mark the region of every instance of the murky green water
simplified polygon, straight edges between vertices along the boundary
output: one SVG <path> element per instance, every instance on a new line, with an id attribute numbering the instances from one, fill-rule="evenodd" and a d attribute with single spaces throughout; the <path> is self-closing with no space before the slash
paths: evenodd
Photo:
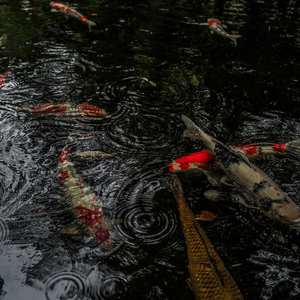
<path id="1" fill-rule="evenodd" d="M 195 299 L 186 282 L 188 275 L 186 250 L 176 202 L 170 190 L 167 166 L 173 159 L 204 148 L 200 143 L 182 138 L 184 125 L 180 118 L 181 114 L 187 115 L 210 134 L 229 145 L 241 145 L 253 142 L 286 142 L 299 139 L 300 129 L 300 53 L 300 1 L 125 1 L 103 1 L 87 0 L 65 3 L 74 5 L 85 16 L 97 23 L 90 32 L 86 25 L 58 14 L 51 13 L 50 0 L 10 0 L 0 2 L 0 35 L 7 34 L 7 41 L 0 50 L 0 73 L 10 72 L 0 90 L 0 279 L 1 299 L 8 300 L 157 299 Z M 262 213 L 228 201 L 211 203 L 203 197 L 204 191 L 210 187 L 204 175 L 188 173 L 180 175 L 188 203 L 196 214 L 206 208 L 218 215 L 214 221 L 201 224 L 247 300 L 300 300 L 299 232 L 266 218 Z M 58 173 L 58 159 L 69 135 L 74 133 L 91 138 L 79 139 L 71 148 L 72 152 L 99 150 L 111 153 L 116 157 L 101 159 L 83 159 L 72 157 L 75 168 L 102 202 L 105 215 L 112 221 L 113 242 L 109 247 L 99 244 L 85 234 L 71 236 L 62 234 L 62 230 L 75 221 L 71 207 L 66 199 Z M 256 164 L 268 173 L 299 205 L 300 163 L 297 157 L 266 157 Z M 51 102 L 56 104 L 67 103 L 77 105 L 86 101 L 106 109 L 110 117 L 100 120 L 69 117 L 39 117 L 26 112 L 23 108 Z M 236 47 L 228 40 L 211 34 L 207 27 L 199 25 L 211 17 L 216 17 L 243 36 Z"/>

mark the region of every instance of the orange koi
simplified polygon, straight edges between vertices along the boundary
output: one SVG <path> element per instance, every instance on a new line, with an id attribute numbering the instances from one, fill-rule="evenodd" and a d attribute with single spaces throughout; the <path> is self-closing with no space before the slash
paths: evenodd
<path id="1" fill-rule="evenodd" d="M 236 283 L 231 275 L 226 268 L 223 262 L 213 247 L 210 241 L 201 227 L 195 219 L 194 215 L 190 208 L 186 203 L 181 184 L 177 176 L 174 173 L 171 188 L 179 207 L 180 217 L 186 242 L 188 256 L 190 279 L 191 287 L 195 295 L 195 300 L 210 300 L 214 299 L 231 300 L 242 300 L 244 299 Z"/>
<path id="2" fill-rule="evenodd" d="M 54 104 L 50 103 L 38 105 L 33 107 L 29 108 L 29 112 L 33 113 L 39 116 L 59 116 L 90 117 L 103 118 L 107 116 L 107 114 L 105 110 L 94 105 L 91 105 L 86 102 L 75 106 L 77 105 L 67 104 L 66 103 L 60 104 Z"/>

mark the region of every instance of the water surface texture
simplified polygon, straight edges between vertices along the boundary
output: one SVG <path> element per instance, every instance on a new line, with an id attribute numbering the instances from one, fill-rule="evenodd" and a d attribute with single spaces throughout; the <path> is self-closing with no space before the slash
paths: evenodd
<path id="1" fill-rule="evenodd" d="M 90 29 L 83 23 L 51 12 L 50 0 L 9 0 L 0 2 L 0 36 L 7 33 L 7 41 L 0 49 L 0 74 L 7 72 L 0 90 L 0 300 L 141 300 L 193 300 L 194 296 L 188 285 L 187 255 L 176 202 L 170 190 L 170 176 L 166 165 L 176 158 L 203 149 L 202 143 L 183 138 L 184 125 L 180 117 L 185 114 L 208 133 L 228 145 L 272 142 L 283 143 L 299 139 L 300 131 L 300 2 L 272 0 L 242 1 L 179 1 L 125 1 L 87 0 L 66 2 L 98 25 Z M 269 219 L 262 213 L 231 202 L 230 195 L 223 201 L 211 204 L 202 194 L 211 186 L 202 173 L 179 174 L 189 205 L 196 214 L 205 208 L 218 215 L 214 221 L 200 223 L 235 280 L 246 300 L 300 300 L 300 231 Z M 71 159 L 77 172 L 101 202 L 112 233 L 112 241 L 109 245 L 99 243 L 85 232 L 69 235 L 63 234 L 65 228 L 75 223 L 72 207 L 67 200 L 59 177 L 58 160 L 69 136 L 76 133 L 78 138 L 70 147 Z M 300 159 L 296 156 L 273 156 L 257 161 L 257 165 L 271 177 L 300 205 Z M 25 108 L 47 103 L 77 105 L 86 101 L 106 110 L 110 116 L 100 120 L 77 117 L 43 117 L 30 114 Z M 242 35 L 235 46 L 229 40 L 210 33 L 208 27 L 199 25 L 212 17 L 220 19 L 229 26 L 227 31 Z M 114 156 L 107 158 L 79 158 L 71 153 L 91 150 L 104 151 Z"/>

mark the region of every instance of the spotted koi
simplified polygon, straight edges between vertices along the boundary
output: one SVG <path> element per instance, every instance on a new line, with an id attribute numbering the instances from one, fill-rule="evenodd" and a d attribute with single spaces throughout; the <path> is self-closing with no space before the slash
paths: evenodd
<path id="1" fill-rule="evenodd" d="M 107 114 L 105 110 L 94 105 L 91 105 L 86 102 L 76 106 L 76 105 L 69 104 L 65 103 L 61 104 L 56 104 L 48 103 L 35 106 L 28 109 L 28 111 L 39 116 L 65 116 L 84 117 L 103 118 L 107 116 Z"/>
<path id="2" fill-rule="evenodd" d="M 71 160 L 71 155 L 68 144 L 63 148 L 59 158 L 58 168 L 60 177 L 66 197 L 74 212 L 80 226 L 86 229 L 93 238 L 100 243 L 110 244 L 112 234 L 105 220 L 102 209 L 102 204 L 101 202 L 85 181 L 77 172 Z"/>
<path id="3" fill-rule="evenodd" d="M 243 192 L 251 201 L 255 203 L 260 210 L 268 217 L 279 221 L 290 226 L 292 228 L 300 228 L 300 213 L 299 208 L 296 204 L 270 177 L 257 167 L 251 163 L 245 154 L 228 147 L 219 141 L 213 138 L 204 132 L 198 127 L 188 118 L 186 116 L 182 116 L 182 118 L 187 127 L 184 136 L 202 141 L 208 149 L 207 149 L 212 155 L 218 159 L 218 163 L 228 179 L 232 182 L 235 187 Z M 279 145 L 274 146 L 274 148 L 279 151 L 282 147 Z"/>
<path id="4" fill-rule="evenodd" d="M 96 23 L 90 20 L 89 20 L 76 10 L 75 9 L 64 4 L 59 2 L 51 2 L 50 4 L 52 8 L 51 11 L 52 12 L 59 12 L 71 17 L 75 18 L 83 23 L 87 24 L 89 28 L 92 26 L 96 26 Z"/>

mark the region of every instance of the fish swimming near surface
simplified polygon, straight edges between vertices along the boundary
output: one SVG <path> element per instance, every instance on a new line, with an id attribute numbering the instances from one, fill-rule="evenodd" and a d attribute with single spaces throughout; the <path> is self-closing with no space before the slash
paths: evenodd
<path id="1" fill-rule="evenodd" d="M 28 111 L 31 113 L 41 117 L 50 116 L 65 116 L 82 117 L 103 118 L 107 116 L 107 114 L 105 110 L 94 105 L 89 104 L 87 101 L 78 105 L 69 104 L 67 103 L 55 104 L 51 103 L 41 104 L 33 107 L 27 108 L 22 109 Z"/>
<path id="2" fill-rule="evenodd" d="M 63 233 L 72 234 L 78 233 L 81 227 L 82 228 L 86 229 L 93 238 L 99 243 L 110 244 L 111 238 L 110 222 L 104 217 L 101 202 L 82 177 L 77 172 L 71 160 L 71 154 L 69 148 L 71 142 L 72 144 L 72 138 L 70 137 L 67 145 L 63 148 L 59 158 L 58 168 L 60 177 L 67 200 L 72 207 L 75 215 L 77 217 L 79 226 L 70 226 L 63 230 Z M 109 156 L 107 153 L 105 157 Z"/>
<path id="3" fill-rule="evenodd" d="M 297 140 L 283 144 L 275 143 L 270 143 L 258 144 L 254 143 L 241 146 L 233 147 L 228 146 L 233 150 L 238 151 L 242 150 L 244 152 L 248 159 L 252 159 L 257 158 L 263 156 L 275 154 L 280 154 L 280 155 L 293 153 L 294 154 L 300 154 L 300 144 Z M 198 152 L 189 154 L 189 155 L 174 159 L 171 163 L 167 165 L 169 167 L 169 171 L 172 172 L 188 170 L 206 170 L 210 168 L 212 163 L 217 162 L 216 158 L 209 152 L 210 151 L 205 149 Z"/>
<path id="4" fill-rule="evenodd" d="M 208 19 L 207 23 L 202 23 L 199 25 L 208 25 L 208 26 L 211 31 L 211 33 L 215 33 L 225 38 L 229 39 L 234 42 L 235 46 L 237 46 L 237 38 L 243 37 L 240 35 L 233 35 L 226 32 L 224 29 L 228 27 L 224 24 L 218 19 L 214 18 L 209 18 L 211 19 Z"/>
<path id="5" fill-rule="evenodd" d="M 184 136 L 202 141 L 205 145 L 210 153 L 218 160 L 218 163 L 225 174 L 229 184 L 237 188 L 247 199 L 236 199 L 240 202 L 247 200 L 249 200 L 253 203 L 268 217 L 279 221 L 290 226 L 292 228 L 300 228 L 300 213 L 299 208 L 293 200 L 265 173 L 249 161 L 245 154 L 239 150 L 235 151 L 205 133 L 186 116 L 182 116 L 182 119 L 187 127 Z"/>
<path id="6" fill-rule="evenodd" d="M 64 4 L 59 2 L 51 2 L 50 4 L 52 8 L 51 11 L 52 12 L 60 12 L 64 14 L 65 16 L 70 17 L 68 16 L 75 18 L 83 23 L 88 25 L 89 29 L 91 29 L 91 26 L 96 26 L 96 23 L 90 20 L 89 20 L 76 10 L 75 9 Z"/>
<path id="7" fill-rule="evenodd" d="M 215 299 L 230 300 L 240 300 L 244 299 L 236 283 L 213 247 L 210 241 L 201 227 L 196 220 L 194 215 L 190 208 L 186 203 L 181 184 L 177 176 L 173 173 L 171 188 L 179 207 L 180 217 L 186 242 L 188 256 L 190 279 L 191 287 L 195 295 L 195 300 L 211 300 Z"/>

